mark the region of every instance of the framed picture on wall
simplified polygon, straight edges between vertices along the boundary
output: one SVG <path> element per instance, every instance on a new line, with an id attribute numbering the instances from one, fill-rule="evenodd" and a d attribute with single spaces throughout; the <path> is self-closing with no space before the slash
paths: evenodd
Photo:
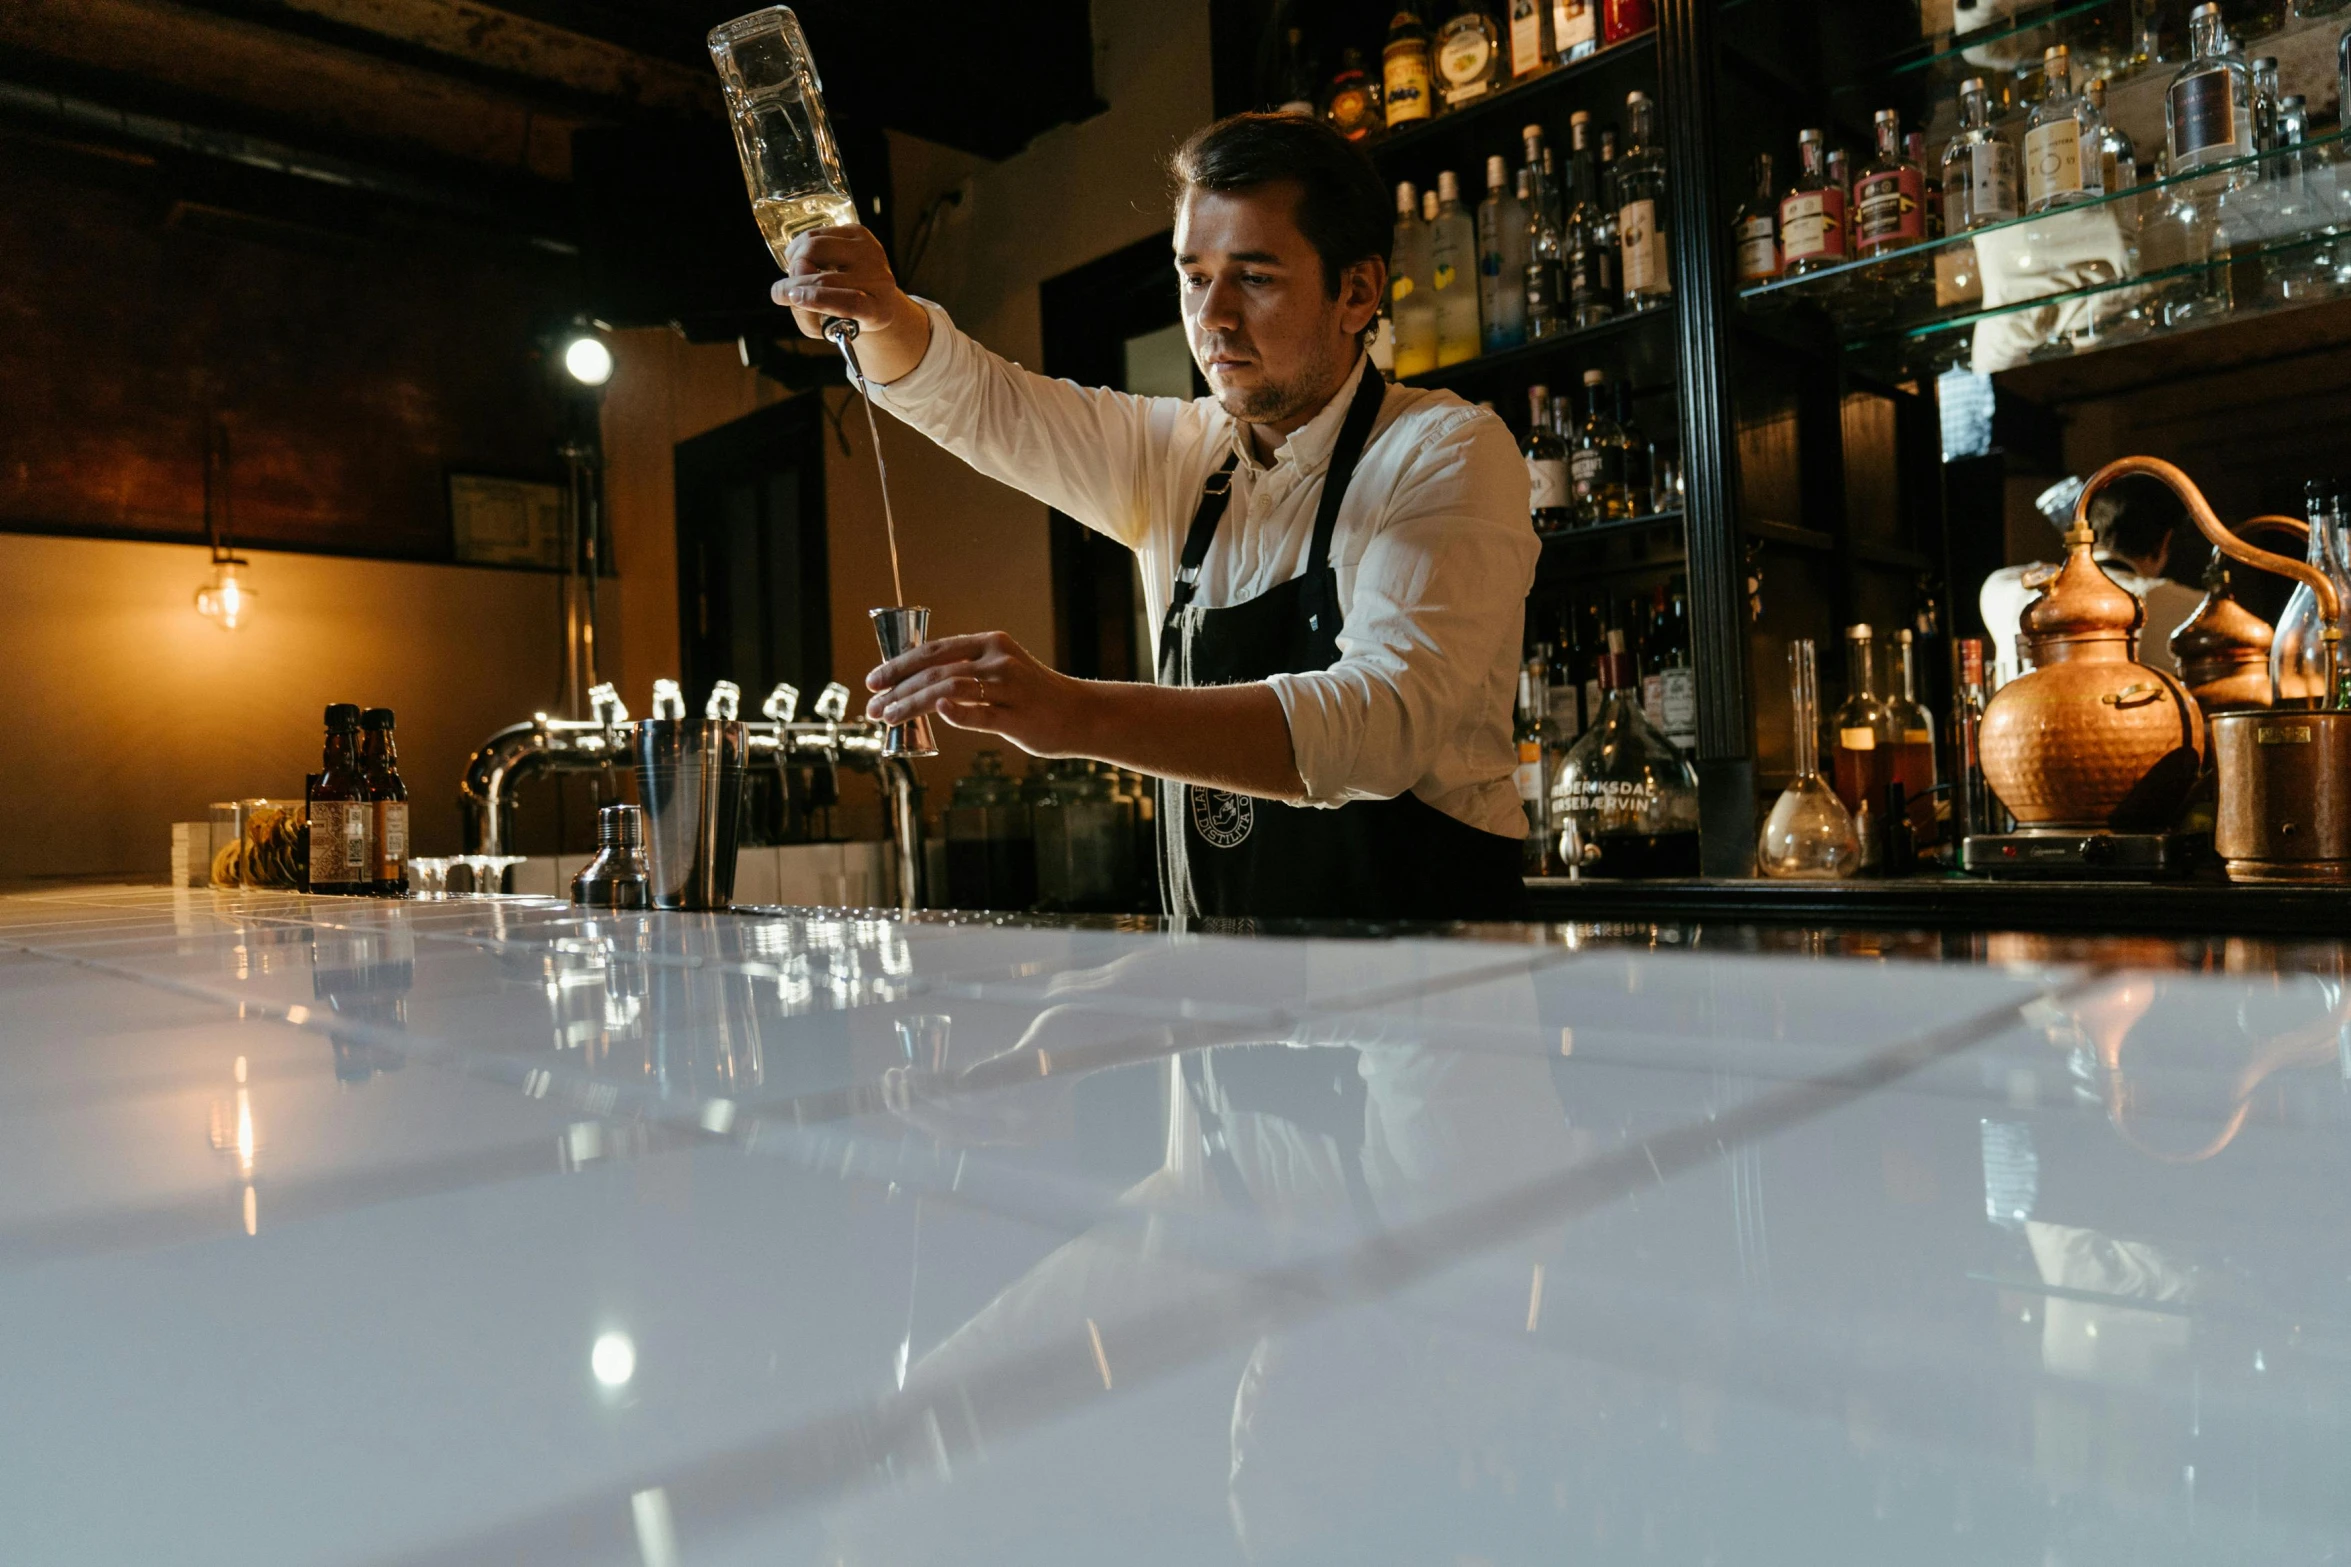
<path id="1" fill-rule="evenodd" d="M 451 473 L 447 478 L 455 559 L 461 563 L 561 570 L 564 565 L 563 490 L 561 485 L 484 475 Z"/>

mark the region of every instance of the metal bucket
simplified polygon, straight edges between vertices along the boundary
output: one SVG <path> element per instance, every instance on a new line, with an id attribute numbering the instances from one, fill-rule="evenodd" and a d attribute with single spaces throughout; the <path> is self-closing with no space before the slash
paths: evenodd
<path id="1" fill-rule="evenodd" d="M 2215 714 L 2210 721 L 2218 778 L 2215 848 L 2232 880 L 2241 882 L 2340 883 L 2351 881 L 2351 711 L 2273 710 Z"/>
<path id="2" fill-rule="evenodd" d="M 646 820 L 645 847 L 654 906 L 667 909 L 719 910 L 730 907 L 740 832 L 748 754 L 746 725 L 730 719 L 653 718 L 637 722 L 633 739 L 633 770 Z"/>

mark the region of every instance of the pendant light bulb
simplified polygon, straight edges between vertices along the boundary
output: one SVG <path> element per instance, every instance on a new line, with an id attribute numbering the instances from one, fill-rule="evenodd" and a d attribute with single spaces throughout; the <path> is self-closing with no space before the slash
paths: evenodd
<path id="1" fill-rule="evenodd" d="M 614 362 L 610 349 L 600 338 L 584 333 L 572 338 L 564 348 L 562 358 L 567 373 L 580 385 L 591 388 L 599 388 L 606 384 L 613 374 Z"/>
<path id="2" fill-rule="evenodd" d="M 236 631 L 248 621 L 253 613 L 255 594 L 242 575 L 248 563 L 240 559 L 232 557 L 215 562 L 212 581 L 195 592 L 195 604 L 198 611 L 225 631 Z"/>

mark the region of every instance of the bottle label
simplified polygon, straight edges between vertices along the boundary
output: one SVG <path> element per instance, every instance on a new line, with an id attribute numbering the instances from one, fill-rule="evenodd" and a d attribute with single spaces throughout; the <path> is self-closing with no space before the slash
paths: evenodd
<path id="1" fill-rule="evenodd" d="M 1327 111 L 1327 119 L 1350 140 L 1363 140 L 1368 134 L 1373 113 L 1367 88 L 1350 85 L 1333 93 Z"/>
<path id="2" fill-rule="evenodd" d="M 1910 728 L 1903 731 L 1903 741 L 1906 745 L 1919 746 L 1932 745 L 1932 732 L 1923 728 Z"/>
<path id="3" fill-rule="evenodd" d="M 1513 774 L 1518 797 L 1523 801 L 1530 802 L 1541 799 L 1542 785 L 1541 746 L 1538 740 L 1521 740 L 1517 747 L 1519 762 Z"/>
<path id="4" fill-rule="evenodd" d="M 1597 39 L 1597 20 L 1591 0 L 1557 0 L 1554 6 L 1557 47 L 1562 59 L 1571 59 L 1592 51 Z"/>
<path id="5" fill-rule="evenodd" d="M 1915 243 L 1924 238 L 1924 217 L 1921 176 L 1916 169 L 1906 168 L 1864 175 L 1857 188 L 1857 237 L 1863 252 Z"/>
<path id="6" fill-rule="evenodd" d="M 1558 458 L 1530 458 L 1528 462 L 1531 485 L 1531 508 L 1538 513 L 1565 507 L 1570 503 L 1571 493 L 1567 465 Z"/>
<path id="7" fill-rule="evenodd" d="M 1694 670 L 1687 667 L 1669 667 L 1661 673 L 1660 727 L 1677 746 L 1686 749 L 1694 748 L 1696 740 L 1696 698 Z"/>
<path id="8" fill-rule="evenodd" d="M 1417 43 L 1409 42 L 1390 46 L 1383 57 L 1383 74 L 1386 98 L 1386 123 L 1391 127 L 1429 118 L 1432 112 L 1430 97 L 1429 60 L 1425 47 Z"/>
<path id="9" fill-rule="evenodd" d="M 1876 733 L 1871 727 L 1841 727 L 1838 741 L 1840 748 L 1848 750 L 1869 751 L 1876 749 Z"/>
<path id="10" fill-rule="evenodd" d="M 2028 206 L 2040 204 L 2052 198 L 2084 190 L 2079 123 L 2068 116 L 2029 130 L 2025 139 L 2025 181 Z"/>
<path id="11" fill-rule="evenodd" d="M 1649 198 L 1624 204 L 1619 210 L 1619 242 L 1621 247 L 1624 291 L 1629 295 L 1650 295 L 1670 293 L 1665 237 L 1656 220 L 1656 203 Z"/>
<path id="12" fill-rule="evenodd" d="M 1843 192 L 1833 187 L 1792 193 L 1781 203 L 1780 228 L 1783 259 L 1786 264 L 1806 260 L 1844 260 Z"/>
<path id="13" fill-rule="evenodd" d="M 1549 0 L 1514 0 L 1511 11 L 1510 30 L 1511 75 L 1515 78 L 1522 78 L 1542 70 L 1546 63 L 1543 53 L 1542 7 Z"/>
<path id="14" fill-rule="evenodd" d="M 2175 170 L 2239 152 L 2236 95 L 2232 90 L 2233 73 L 2222 67 L 2174 82 L 2170 89 L 2171 164 Z"/>
<path id="15" fill-rule="evenodd" d="M 1641 678 L 1641 705 L 1644 716 L 1655 726 L 1663 729 L 1664 680 L 1661 672 L 1650 672 Z"/>
<path id="16" fill-rule="evenodd" d="M 1597 446 L 1576 450 L 1569 461 L 1573 495 L 1578 499 L 1589 499 L 1602 481 L 1605 455 Z"/>
<path id="17" fill-rule="evenodd" d="M 1448 106 L 1460 106 L 1483 96 L 1489 87 L 1488 72 L 1494 61 L 1494 43 L 1485 30 L 1483 13 L 1465 13 L 1448 24 L 1439 44 L 1437 66 L 1445 84 L 1445 96 Z"/>
<path id="18" fill-rule="evenodd" d="M 1773 219 L 1766 213 L 1754 215 L 1740 221 L 1735 229 L 1738 275 L 1742 282 L 1758 282 L 1776 277 L 1781 269 Z"/>
<path id="19" fill-rule="evenodd" d="M 1452 287 L 1457 277 L 1457 270 L 1451 262 L 1439 261 L 1433 264 L 1432 285 L 1434 289 L 1441 292 Z"/>
<path id="20" fill-rule="evenodd" d="M 1548 689 L 1547 721 L 1552 725 L 1561 741 L 1573 741 L 1581 731 L 1580 714 L 1577 701 L 1579 689 L 1572 683 L 1552 684 Z"/>
<path id="21" fill-rule="evenodd" d="M 369 882 L 374 879 L 371 850 L 373 805 L 358 801 L 315 801 L 309 805 L 309 880 L 312 886 L 337 887 Z"/>
<path id="22" fill-rule="evenodd" d="M 1965 169 L 1966 195 L 1972 204 L 1973 221 L 1977 226 L 2018 216 L 2016 151 L 2008 142 L 1995 138 L 1971 146 Z M 1950 218 L 1947 207 L 1947 228 L 1965 227 L 1965 220 Z"/>
<path id="23" fill-rule="evenodd" d="M 374 824 L 377 849 L 376 880 L 397 881 L 405 875 L 408 817 L 408 803 L 404 801 L 382 801 L 376 803 Z"/>

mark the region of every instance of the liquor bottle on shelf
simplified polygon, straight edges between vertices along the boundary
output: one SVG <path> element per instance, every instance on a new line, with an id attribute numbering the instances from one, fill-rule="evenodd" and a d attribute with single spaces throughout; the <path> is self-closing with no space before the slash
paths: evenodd
<path id="1" fill-rule="evenodd" d="M 2219 6 L 2208 3 L 2197 5 L 2190 15 L 2190 57 L 2168 85 L 2165 98 L 2166 160 L 2169 173 L 2176 176 L 2211 163 L 2249 156 L 2255 151 L 2253 89 L 2250 68 L 2229 47 Z"/>
<path id="2" fill-rule="evenodd" d="M 1549 691 L 1546 700 L 1547 737 L 1555 753 L 1562 752 L 1583 732 L 1581 674 L 1588 655 L 1581 641 L 1580 622 L 1572 610 L 1563 607 L 1548 669 Z"/>
<path id="3" fill-rule="evenodd" d="M 1568 318 L 1575 327 L 1587 327 L 1614 315 L 1615 286 L 1613 259 L 1604 242 L 1604 227 L 1597 189 L 1597 174 L 1590 143 L 1590 115 L 1580 109 L 1570 116 L 1571 149 L 1565 199 L 1570 203 L 1563 229 L 1563 296 Z"/>
<path id="4" fill-rule="evenodd" d="M 1460 109 L 1488 96 L 1502 87 L 1506 67 L 1499 30 L 1484 0 L 1456 0 L 1453 14 L 1440 26 L 1433 52 L 1442 104 L 1446 110 Z"/>
<path id="5" fill-rule="evenodd" d="M 387 708 L 370 708 L 362 714 L 357 759 L 365 777 L 371 810 L 372 890 L 379 896 L 405 896 L 408 891 L 408 791 L 398 769 L 394 712 Z"/>
<path id="6" fill-rule="evenodd" d="M 2110 195 L 2135 187 L 2139 181 L 2136 148 L 2126 133 L 2114 123 L 2106 108 L 2107 83 L 2102 77 L 2089 82 L 2084 89 L 2095 130 L 2095 141 L 2103 190 Z"/>
<path id="7" fill-rule="evenodd" d="M 1525 450 L 1530 479 L 1532 522 L 1539 535 L 1561 532 L 1573 524 L 1576 515 L 1568 465 L 1568 450 L 1554 427 L 1548 387 L 1537 384 L 1529 388 L 1530 416 L 1528 441 Z"/>
<path id="8" fill-rule="evenodd" d="M 1688 761 L 1642 713 L 1637 687 L 1621 631 L 1610 631 L 1600 662 L 1600 683 L 1607 690 L 1595 720 L 1562 760 L 1554 785 L 1552 805 L 1563 869 L 1614 877 L 1685 877 L 1697 875 L 1699 862 L 1697 778 Z"/>
<path id="9" fill-rule="evenodd" d="M 1527 260 L 1525 275 L 1527 334 L 1531 340 L 1550 337 L 1573 323 L 1562 296 L 1562 263 L 1564 243 L 1553 193 L 1544 168 L 1545 156 L 1540 125 L 1527 125 L 1523 131 L 1526 163 L 1522 171 L 1527 177 Z"/>
<path id="10" fill-rule="evenodd" d="M 2023 168 L 2026 212 L 2039 213 L 2060 206 L 2097 199 L 2102 193 L 2095 131 L 2086 99 L 2072 87 L 2069 49 L 2060 43 L 2043 51 L 2044 90 L 2029 116 L 2024 142 Z"/>
<path id="11" fill-rule="evenodd" d="M 1795 182 L 1780 202 L 1778 222 L 1783 270 L 1787 276 L 1799 276 L 1841 264 L 1846 259 L 1844 194 L 1841 184 L 1829 174 L 1822 131 L 1810 128 L 1799 133 L 1799 172 Z"/>
<path id="12" fill-rule="evenodd" d="M 1324 120 L 1349 141 L 1363 143 L 1377 140 L 1385 131 L 1384 96 L 1381 85 L 1366 69 L 1361 51 L 1351 46 L 1341 51 L 1339 68 L 1324 91 L 1323 112 Z"/>
<path id="13" fill-rule="evenodd" d="M 361 710 L 354 704 L 338 703 L 325 708 L 325 738 L 321 771 L 307 779 L 308 853 L 304 890 L 318 894 L 365 896 L 374 890 L 373 804 L 358 753 Z"/>
<path id="14" fill-rule="evenodd" d="M 2252 59 L 2250 70 L 2253 98 L 2254 143 L 2256 151 L 2267 153 L 2277 146 L 2278 105 L 2281 95 L 2278 59 L 2272 55 Z"/>
<path id="15" fill-rule="evenodd" d="M 1695 678 L 1689 623 L 1686 579 L 1677 574 L 1664 592 L 1667 609 L 1661 629 L 1662 648 L 1653 654 L 1660 673 L 1660 727 L 1670 741 L 1687 754 L 1695 751 L 1697 743 L 1697 708 Z"/>
<path id="16" fill-rule="evenodd" d="M 1580 619 L 1580 641 L 1586 652 L 1580 671 L 1584 723 L 1587 730 L 1597 724 L 1604 697 L 1601 658 L 1607 649 L 1608 620 L 1603 601 L 1595 598 L 1587 602 Z"/>
<path id="17" fill-rule="evenodd" d="M 1438 337 L 1430 232 L 1420 216 L 1416 193 L 1409 181 L 1397 186 L 1397 217 L 1390 282 L 1390 313 L 1396 335 L 1395 370 L 1400 379 L 1434 369 L 1437 363 Z"/>
<path id="18" fill-rule="evenodd" d="M 1553 28 L 1553 10 L 1550 0 L 1509 0 L 1508 68 L 1510 80 L 1514 83 L 1529 80 L 1552 67 L 1557 57 Z"/>
<path id="19" fill-rule="evenodd" d="M 1287 29 L 1280 98 L 1275 105 L 1277 111 L 1311 117 L 1316 114 L 1314 74 L 1306 54 L 1303 29 L 1294 26 Z"/>
<path id="20" fill-rule="evenodd" d="M 1856 255 L 1856 228 L 1849 154 L 1842 147 L 1831 149 L 1827 156 L 1827 177 L 1840 194 L 1842 217 L 1841 240 L 1843 256 L 1849 259 Z"/>
<path id="21" fill-rule="evenodd" d="M 1922 844 L 1933 842 L 1935 819 L 1932 792 L 1940 781 L 1936 758 L 1934 723 L 1930 712 L 1919 699 L 1913 632 L 1907 627 L 1894 632 L 1895 684 L 1886 704 L 1892 742 L 1890 777 L 1904 788 L 1915 841 Z"/>
<path id="22" fill-rule="evenodd" d="M 1952 838 L 1955 846 L 1970 835 L 1994 831 L 1993 813 L 1998 809 L 1991 797 L 1981 769 L 1980 735 L 1983 712 L 1988 699 L 1985 689 L 1985 645 L 1983 639 L 1967 638 L 1958 642 L 1959 668 L 1953 727 L 1954 776 Z"/>
<path id="23" fill-rule="evenodd" d="M 1967 232 L 2014 218 L 2019 214 L 2016 150 L 1992 130 L 1985 81 L 1971 77 L 1960 84 L 1959 95 L 1961 126 L 1941 158 L 1945 233 Z"/>
<path id="24" fill-rule="evenodd" d="M 1487 193 L 1476 214 L 1478 250 L 1478 292 L 1484 352 L 1493 353 L 1521 345 L 1527 338 L 1525 282 L 1526 228 L 1523 200 L 1511 190 L 1504 158 L 1497 154 L 1486 159 Z"/>
<path id="25" fill-rule="evenodd" d="M 1652 0 L 1602 0 L 1602 16 L 1601 39 L 1603 47 L 1620 43 L 1653 29 L 1656 24 Z"/>
<path id="26" fill-rule="evenodd" d="M 1430 226 L 1433 294 L 1438 336 L 1437 363 L 1444 367 L 1476 358 L 1481 348 L 1478 290 L 1478 248 L 1474 222 L 1460 204 L 1457 176 L 1450 170 L 1439 173 L 1436 214 Z"/>
<path id="27" fill-rule="evenodd" d="M 1832 717 L 1832 780 L 1839 796 L 1854 817 L 1863 845 L 1862 868 L 1874 869 L 1880 864 L 1884 802 L 1887 787 L 1893 780 L 1886 737 L 1887 713 L 1875 690 L 1874 632 L 1864 623 L 1847 628 L 1847 695 Z"/>
<path id="28" fill-rule="evenodd" d="M 1639 666 L 1643 714 L 1663 733 L 1667 732 L 1664 714 L 1664 668 L 1668 650 L 1668 602 L 1665 588 L 1660 585 L 1646 604 L 1640 607 L 1641 622 L 1645 629 Z"/>
<path id="29" fill-rule="evenodd" d="M 1431 42 L 1429 33 L 1417 10 L 1408 4 L 1394 12 L 1383 54 L 1383 76 L 1385 124 L 1391 130 L 1430 119 L 1435 111 Z"/>
<path id="30" fill-rule="evenodd" d="M 1888 109 L 1874 114 L 1875 156 L 1863 166 L 1857 178 L 1855 226 L 1858 256 L 1872 257 L 1920 243 L 1924 239 L 1923 182 L 1921 171 L 1904 156 L 1898 112 Z"/>
<path id="31" fill-rule="evenodd" d="M 1644 311 L 1670 303 L 1672 297 L 1667 236 L 1667 171 L 1665 151 L 1656 137 L 1653 106 L 1646 94 L 1636 91 L 1626 97 L 1629 142 L 1617 173 L 1618 236 L 1620 246 L 1623 301 L 1627 311 Z"/>
<path id="32" fill-rule="evenodd" d="M 1734 217 L 1733 232 L 1738 281 L 1750 285 L 1776 279 L 1782 271 L 1777 231 L 1778 198 L 1771 154 L 1762 152 L 1755 156 L 1753 192 Z"/>
<path id="33" fill-rule="evenodd" d="M 1795 639 L 1790 646 L 1794 776 L 1774 804 L 1758 837 L 1757 866 L 1762 876 L 1781 879 L 1830 880 L 1851 877 L 1860 866 L 1861 843 L 1851 814 L 1829 782 L 1820 775 L 1818 761 L 1819 715 L 1814 643 L 1809 639 Z"/>
<path id="34" fill-rule="evenodd" d="M 1605 373 L 1594 368 L 1583 373 L 1587 409 L 1570 457 L 1570 475 L 1577 520 L 1586 525 L 1629 517 L 1635 512 L 1625 480 L 1621 439 L 1611 412 L 1612 404 Z"/>
<path id="35" fill-rule="evenodd" d="M 1554 32 L 1558 59 L 1563 63 L 1583 59 L 1596 52 L 1599 46 L 1599 0 L 1553 0 Z"/>
<path id="36" fill-rule="evenodd" d="M 1921 130 L 1911 130 L 1904 137 L 1904 154 L 1908 161 L 1920 171 L 1922 192 L 1921 202 L 1924 218 L 1925 237 L 1930 243 L 1943 238 L 1942 207 L 1938 167 L 1928 159 L 1925 133 Z"/>
<path id="37" fill-rule="evenodd" d="M 1595 189 L 1599 217 L 1595 240 L 1603 259 L 1612 300 L 1619 312 L 1624 308 L 1623 291 L 1624 280 L 1620 236 L 1620 213 L 1619 176 L 1615 132 L 1611 127 L 1598 130 L 1599 144 Z"/>
<path id="38" fill-rule="evenodd" d="M 1514 738 L 1517 754 L 1515 784 L 1526 818 L 1522 874 L 1533 876 L 1549 874 L 1552 856 L 1541 703 L 1548 692 L 1547 680 L 1538 684 L 1538 665 L 1526 665 L 1520 669 L 1514 724 Z"/>
<path id="39" fill-rule="evenodd" d="M 1627 516 L 1648 510 L 1654 479 L 1653 451 L 1645 436 L 1636 426 L 1632 405 L 1632 386 L 1629 377 L 1614 381 L 1614 417 L 1628 502 Z"/>
<path id="40" fill-rule="evenodd" d="M 2275 707 L 2286 709 L 2331 709 L 2348 705 L 2326 686 L 2327 651 L 2315 596 L 2307 585 L 2297 584 L 2276 624 L 2270 650 L 2270 669 Z M 2330 579 L 2346 603 L 2351 603 L 2351 568 L 2344 560 L 2339 532 L 2345 521 L 2342 490 L 2328 481 L 2312 480 L 2305 486 L 2308 527 L 2307 563 Z M 2338 689 L 2342 683 L 2351 655 L 2338 654 Z"/>

